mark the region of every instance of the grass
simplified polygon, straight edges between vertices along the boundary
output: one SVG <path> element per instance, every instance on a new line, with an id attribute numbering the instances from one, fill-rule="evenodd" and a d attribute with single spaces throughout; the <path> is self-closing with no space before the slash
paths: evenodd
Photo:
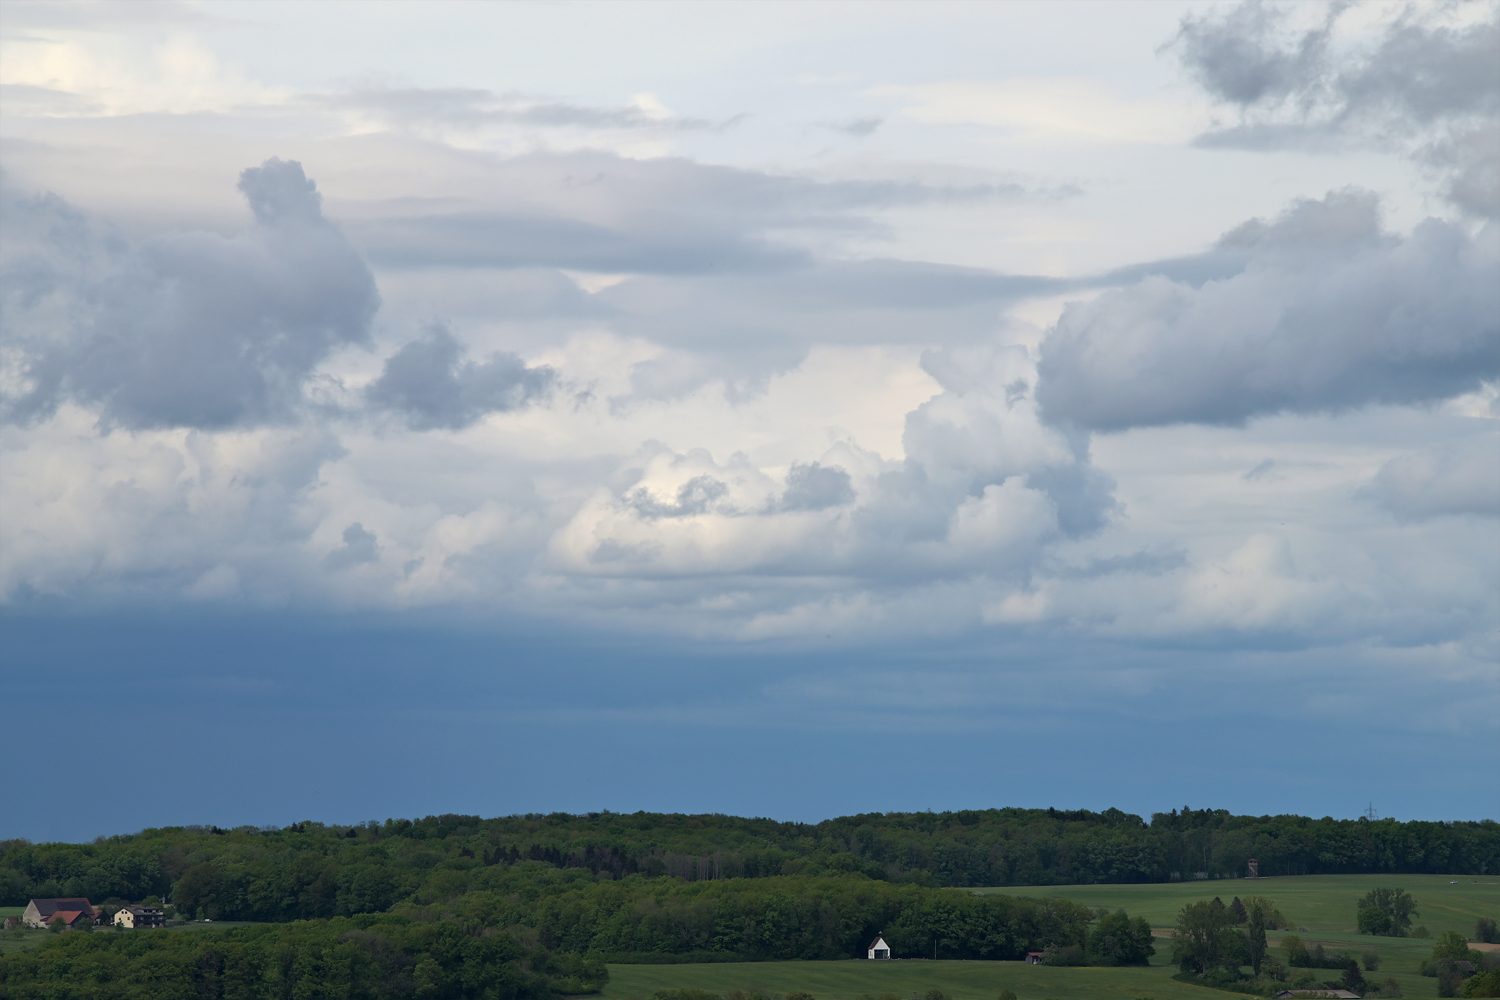
<path id="1" fill-rule="evenodd" d="M 1500 877 L 1417 875 L 1354 875 L 1350 876 L 1302 876 L 1139 885 L 1099 885 L 976 889 L 977 893 L 1040 897 L 1061 897 L 1094 907 L 1124 908 L 1133 915 L 1144 915 L 1156 927 L 1174 926 L 1178 912 L 1185 903 L 1220 896 L 1227 904 L 1235 895 L 1259 895 L 1272 899 L 1294 926 L 1302 926 L 1319 939 L 1328 940 L 1330 936 L 1371 941 L 1356 934 L 1355 921 L 1358 900 L 1376 886 L 1406 889 L 1417 901 L 1419 913 L 1412 926 L 1425 925 L 1434 936 L 1451 929 L 1471 937 L 1480 916 L 1500 920 Z"/>
<path id="2" fill-rule="evenodd" d="M 610 965 L 610 981 L 602 995 L 603 1000 L 623 1000 L 647 997 L 656 990 L 690 987 L 722 993 L 735 989 L 770 993 L 809 992 L 820 1000 L 850 1000 L 863 994 L 895 993 L 906 998 L 935 987 L 955 1000 L 995 1000 L 1001 989 L 1012 989 L 1021 1000 L 1135 1000 L 1144 996 L 1160 1000 L 1208 1000 L 1238 996 L 1172 981 L 1170 976 L 1177 971 L 1174 966 L 1156 965 L 1149 968 L 1056 968 L 1006 962 L 908 960 L 883 962 L 845 960 L 679 965 Z"/>
<path id="3" fill-rule="evenodd" d="M 1421 960 L 1430 955 L 1432 940 L 1363 937 L 1353 928 L 1357 902 L 1370 889 L 1383 886 L 1405 889 L 1417 899 L 1419 915 L 1413 925 L 1425 925 L 1434 936 L 1453 929 L 1469 937 L 1481 916 L 1500 919 L 1500 879 L 1425 875 L 1315 876 L 1139 885 L 1103 885 L 977 889 L 978 893 L 1065 898 L 1093 907 L 1123 908 L 1163 929 L 1172 927 L 1183 904 L 1219 895 L 1226 903 L 1236 895 L 1260 895 L 1272 899 L 1287 918 L 1308 931 L 1293 931 L 1310 947 L 1319 941 L 1331 952 L 1377 953 L 1382 961 L 1378 972 L 1366 974 L 1373 982 L 1395 977 L 1408 998 L 1436 997 L 1437 980 L 1417 975 Z M 824 1000 L 850 1000 L 863 994 L 896 993 L 905 997 L 935 987 L 956 1000 L 994 1000 L 1001 989 L 1010 988 L 1023 1000 L 1086 998 L 1225 998 L 1235 995 L 1171 981 L 1170 941 L 1159 939 L 1158 954 L 1149 968 L 1105 969 L 1035 967 L 1013 962 L 903 961 L 885 963 L 850 961 L 651 966 L 613 965 L 603 1000 L 643 998 L 658 990 L 692 986 L 721 994 L 731 989 L 784 993 L 801 990 Z M 1285 953 L 1276 948 L 1281 934 L 1269 934 L 1274 956 L 1285 962 Z M 1318 970 L 1319 977 L 1337 978 L 1336 970 Z"/>
<path id="4" fill-rule="evenodd" d="M 821 1000 L 851 1000 L 863 994 L 911 996 L 935 987 L 955 1000 L 994 1000 L 1001 989 L 1012 989 L 1021 1000 L 1137 1000 L 1209 1000 L 1237 995 L 1172 981 L 1171 943 L 1158 939 L 1158 953 L 1150 967 L 1111 969 L 1037 967 L 1022 963 L 913 960 L 886 962 L 834 961 L 610 966 L 611 980 L 601 1000 L 644 998 L 657 990 L 691 987 L 722 993 L 735 989 L 772 993 L 809 992 Z M 1416 898 L 1419 914 L 1413 924 L 1425 925 L 1434 936 L 1453 929 L 1469 937 L 1480 916 L 1500 919 L 1500 879 L 1417 875 L 1360 876 L 1312 876 L 1125 886 L 1105 885 L 977 889 L 978 893 L 1065 898 L 1093 907 L 1119 908 L 1147 917 L 1155 928 L 1170 928 L 1184 903 L 1220 896 L 1227 902 L 1238 894 L 1270 897 L 1294 925 L 1309 929 L 1294 931 L 1309 946 L 1321 941 L 1330 952 L 1378 953 L 1382 965 L 1371 981 L 1394 975 L 1408 998 L 1436 997 L 1437 980 L 1418 976 L 1419 962 L 1430 954 L 1431 940 L 1358 936 L 1353 926 L 1357 900 L 1372 888 L 1383 886 L 1405 889 Z M 51 936 L 47 931 L 0 934 L 0 955 L 37 946 Z M 238 925 L 234 922 L 194 923 L 173 928 L 186 932 L 206 932 Z M 1286 955 L 1275 947 L 1281 934 L 1271 934 L 1274 956 L 1284 961 Z M 0 915 L 20 915 L 21 907 L 0 908 Z M 1317 975 L 1337 978 L 1334 969 Z"/>

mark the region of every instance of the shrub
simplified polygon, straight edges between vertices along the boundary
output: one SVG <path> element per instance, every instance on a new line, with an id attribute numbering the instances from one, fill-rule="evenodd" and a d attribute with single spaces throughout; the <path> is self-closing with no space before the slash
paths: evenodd
<path id="1" fill-rule="evenodd" d="M 1052 966 L 1080 966 L 1085 964 L 1085 956 L 1083 950 L 1075 945 L 1054 945 L 1045 949 L 1042 954 L 1042 964 Z"/>
<path id="2" fill-rule="evenodd" d="M 1462 993 L 1462 997 L 1489 998 L 1495 998 L 1500 997 L 1500 969 L 1486 972 L 1472 977 L 1465 982 Z"/>
<path id="3" fill-rule="evenodd" d="M 1378 952 L 1369 951 L 1365 951 L 1362 956 L 1365 971 L 1378 971 L 1381 961 L 1381 957 Z"/>
<path id="4" fill-rule="evenodd" d="M 1378 936 L 1384 936 L 1390 933 L 1392 922 L 1390 915 L 1378 907 L 1371 906 L 1362 908 L 1357 913 L 1357 924 L 1359 933 Z"/>
<path id="5" fill-rule="evenodd" d="M 1480 918 L 1476 925 L 1475 940 L 1485 943 L 1500 943 L 1500 933 L 1497 929 L 1496 921 L 1490 918 Z"/>

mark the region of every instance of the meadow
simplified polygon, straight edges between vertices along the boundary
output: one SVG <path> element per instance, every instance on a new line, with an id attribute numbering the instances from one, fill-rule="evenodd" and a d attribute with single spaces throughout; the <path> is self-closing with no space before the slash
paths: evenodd
<path id="1" fill-rule="evenodd" d="M 1176 967 L 1157 963 L 1149 968 L 1055 968 L 1015 962 L 900 960 L 881 962 L 848 960 L 741 963 L 702 965 L 610 965 L 610 980 L 602 995 L 603 1000 L 630 1000 L 648 997 L 655 991 L 684 987 L 699 988 L 722 994 L 731 990 L 782 994 L 798 991 L 810 992 L 819 1000 L 851 1000 L 864 994 L 877 995 L 888 992 L 911 998 L 935 987 L 954 1000 L 995 1000 L 1002 988 L 1014 991 L 1021 1000 L 1052 998 L 1059 1000 L 1134 1000 L 1145 996 L 1160 1000 L 1205 1000 L 1210 996 L 1234 996 L 1172 981 Z"/>
<path id="2" fill-rule="evenodd" d="M 1188 902 L 1219 896 L 1227 903 L 1236 895 L 1258 895 L 1272 899 L 1294 926 L 1306 927 L 1316 940 L 1374 940 L 1357 935 L 1355 921 L 1358 900 L 1376 886 L 1405 889 L 1417 900 L 1419 912 L 1412 926 L 1425 925 L 1434 937 L 1451 929 L 1470 937 L 1480 916 L 1500 919 L 1500 877 L 1433 875 L 1326 875 L 1126 885 L 1090 885 L 970 889 L 977 894 L 1005 894 L 1038 898 L 1059 897 L 1093 907 L 1124 908 L 1132 915 L 1144 915 L 1154 927 L 1174 927 L 1179 910 Z M 1307 941 L 1309 934 L 1297 933 Z"/>
<path id="3" fill-rule="evenodd" d="M 1308 947 L 1320 941 L 1330 952 L 1378 953 L 1382 964 L 1371 980 L 1395 977 L 1407 998 L 1437 997 L 1437 981 L 1418 975 L 1419 963 L 1431 953 L 1431 939 L 1361 937 L 1353 927 L 1358 900 L 1371 889 L 1382 886 L 1405 889 L 1417 899 L 1419 916 L 1413 921 L 1435 936 L 1451 929 L 1470 937 L 1480 916 L 1500 919 L 1500 879 L 1425 875 L 1310 876 L 1132 885 L 1094 885 L 973 889 L 974 893 L 1056 898 L 1143 915 L 1165 936 L 1184 904 L 1218 895 L 1228 903 L 1235 895 L 1261 895 L 1273 900 Z M 668 966 L 612 965 L 603 1000 L 633 1000 L 663 989 L 691 987 L 722 993 L 732 990 L 786 993 L 801 990 L 823 1000 L 852 1000 L 864 994 L 913 996 L 935 987 L 955 1000 L 994 1000 L 1001 989 L 1012 989 L 1020 1000 L 1150 997 L 1159 1000 L 1240 995 L 1174 982 L 1170 940 L 1161 937 L 1151 967 L 1106 969 L 1031 967 L 1023 963 L 913 960 L 886 962 L 777 962 Z M 1268 941 L 1276 948 L 1282 934 L 1272 933 Z"/>
<path id="4" fill-rule="evenodd" d="M 1002 988 L 1014 991 L 1020 1000 L 1112 1000 L 1227 997 L 1236 995 L 1172 981 L 1171 942 L 1162 936 L 1149 968 L 1052 968 L 1013 962 L 906 960 L 875 962 L 847 960 L 655 965 L 611 964 L 610 979 L 600 1000 L 642 1000 L 658 990 L 691 987 L 722 994 L 735 990 L 784 994 L 802 990 L 822 1000 L 846 1000 L 889 993 L 910 998 L 935 987 L 954 1000 L 995 1000 Z M 1293 931 L 1309 946 L 1321 941 L 1332 952 L 1377 953 L 1382 961 L 1375 982 L 1394 975 L 1407 997 L 1437 997 L 1437 980 L 1417 975 L 1419 963 L 1430 954 L 1432 940 L 1419 938 L 1378 938 L 1358 935 L 1353 927 L 1357 901 L 1373 887 L 1405 888 L 1418 902 L 1417 924 L 1435 936 L 1451 929 L 1470 937 L 1480 916 L 1500 918 L 1500 879 L 1420 875 L 1290 877 L 1158 884 L 988 888 L 969 890 L 974 893 L 1063 898 L 1092 907 L 1120 908 L 1146 917 L 1161 936 L 1169 933 L 1183 904 L 1217 895 L 1226 900 L 1251 894 L 1269 897 L 1293 924 Z M 42 930 L 0 936 L 0 954 L 33 947 L 51 936 Z M 178 928 L 191 933 L 211 933 L 239 922 L 192 923 Z M 2 907 L 0 916 L 20 914 L 21 907 Z M 1268 941 L 1276 948 L 1282 935 L 1272 932 Z"/>

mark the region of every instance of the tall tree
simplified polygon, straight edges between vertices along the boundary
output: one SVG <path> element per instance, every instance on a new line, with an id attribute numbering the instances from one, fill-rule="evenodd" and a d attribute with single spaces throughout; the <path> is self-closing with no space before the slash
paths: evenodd
<path id="1" fill-rule="evenodd" d="M 1369 933 L 1387 936 L 1403 937 L 1407 935 L 1413 916 L 1419 915 L 1416 902 L 1412 896 L 1404 890 L 1392 888 L 1376 888 L 1367 893 L 1358 904 L 1357 921 L 1362 933 Z M 1381 919 L 1377 914 L 1383 915 L 1385 919 Z"/>
<path id="2" fill-rule="evenodd" d="M 1266 915 L 1261 907 L 1255 905 L 1249 909 L 1248 917 L 1247 944 L 1251 965 L 1255 974 L 1259 975 L 1267 947 L 1266 932 Z"/>
<path id="3" fill-rule="evenodd" d="M 1207 975 L 1209 971 L 1224 964 L 1234 948 L 1236 933 L 1227 907 L 1217 897 L 1210 901 L 1187 904 L 1180 912 L 1174 938 L 1178 951 L 1178 961 L 1198 967 L 1200 975 Z"/>

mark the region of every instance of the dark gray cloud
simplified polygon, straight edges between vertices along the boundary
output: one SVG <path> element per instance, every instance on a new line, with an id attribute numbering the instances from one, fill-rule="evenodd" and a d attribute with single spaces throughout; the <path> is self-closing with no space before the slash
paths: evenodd
<path id="1" fill-rule="evenodd" d="M 1353 143 L 1403 150 L 1442 174 L 1446 195 L 1467 211 L 1491 217 L 1500 211 L 1500 126 L 1500 4 L 1482 4 L 1467 9 L 1487 12 L 1487 20 L 1458 27 L 1439 22 L 1449 11 L 1446 5 L 1411 6 L 1385 28 L 1374 44 L 1355 49 L 1336 38 L 1335 25 L 1350 5 L 1331 4 L 1321 24 L 1298 31 L 1290 28 L 1287 8 L 1248 0 L 1226 10 L 1185 18 L 1171 47 L 1208 94 L 1237 109 L 1240 121 L 1211 130 L 1199 139 L 1201 144 L 1247 148 L 1338 148 Z"/>
<path id="2" fill-rule="evenodd" d="M 473 423 L 488 413 L 512 410 L 546 394 L 556 383 L 556 373 L 546 366 L 528 367 L 514 354 L 499 351 L 480 364 L 464 358 L 465 348 L 443 327 L 435 326 L 421 339 L 409 343 L 385 361 L 381 376 L 366 390 L 366 398 L 373 407 L 401 413 L 413 429 L 460 428 Z"/>
<path id="3" fill-rule="evenodd" d="M 1375 195 L 1343 190 L 1318 201 L 1299 201 L 1274 223 L 1250 222 L 1225 235 L 1220 247 L 1249 255 L 1242 273 L 1196 286 L 1150 276 L 1133 287 L 1105 292 L 1091 303 L 1069 305 L 1041 346 L 1037 397 L 1049 419 L 1095 430 L 1184 422 L 1236 424 L 1260 413 L 1338 410 L 1373 403 L 1420 403 L 1472 390 L 1500 373 L 1500 231 L 1489 224 L 1474 238 L 1462 227 L 1429 218 L 1404 240 L 1381 232 Z"/>
<path id="4" fill-rule="evenodd" d="M 206 232 L 170 233 L 132 247 L 117 238 L 96 235 L 80 216 L 55 197 L 5 197 L 8 237 L 0 266 L 8 341 L 23 353 L 22 391 L 9 401 L 9 416 L 20 421 L 47 415 L 66 398 L 99 406 L 105 424 L 136 428 L 176 426 L 223 427 L 288 420 L 301 403 L 304 381 L 336 345 L 364 342 L 379 301 L 372 274 L 345 237 L 322 217 L 317 190 L 298 163 L 272 159 L 241 174 L 240 186 L 255 214 L 255 225 L 232 239 Z"/>
<path id="5" fill-rule="evenodd" d="M 851 503 L 857 496 L 847 471 L 838 465 L 824 466 L 817 462 L 806 464 L 794 464 L 788 472 L 786 488 L 779 503 L 782 510 L 819 510 Z"/>
<path id="6" fill-rule="evenodd" d="M 324 562 L 329 569 L 336 571 L 375 561 L 378 557 L 378 536 L 364 528 L 363 523 L 355 522 L 348 526 L 342 534 L 343 545 L 329 553 Z"/>

